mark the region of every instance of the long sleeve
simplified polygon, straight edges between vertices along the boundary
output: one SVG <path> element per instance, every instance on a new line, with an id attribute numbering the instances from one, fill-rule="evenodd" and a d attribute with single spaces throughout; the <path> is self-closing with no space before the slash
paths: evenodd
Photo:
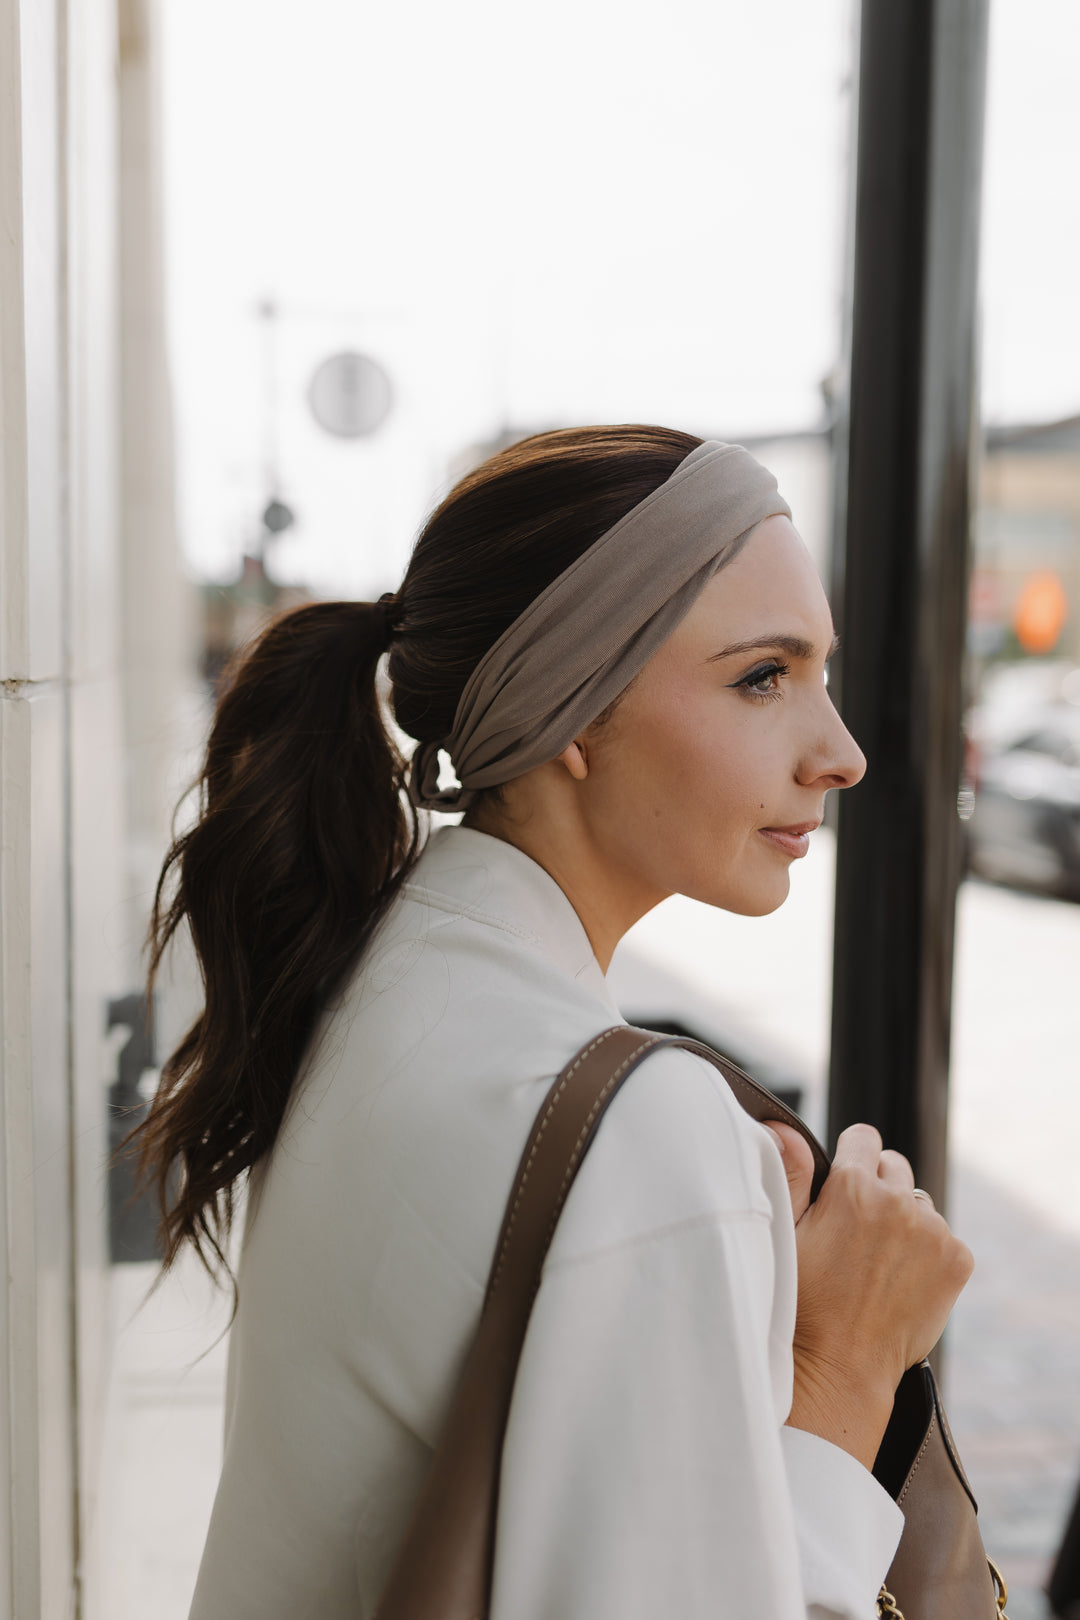
<path id="1" fill-rule="evenodd" d="M 530 1323 L 504 1450 L 492 1620 L 654 1620 L 658 1613 L 690 1620 L 868 1619 L 903 1526 L 900 1512 L 861 1464 L 817 1437 L 782 1428 L 790 1403 L 795 1287 L 794 1233 L 780 1160 L 766 1133 L 741 1114 L 720 1078 L 688 1054 L 668 1052 L 649 1059 L 612 1106 L 567 1205 Z"/>

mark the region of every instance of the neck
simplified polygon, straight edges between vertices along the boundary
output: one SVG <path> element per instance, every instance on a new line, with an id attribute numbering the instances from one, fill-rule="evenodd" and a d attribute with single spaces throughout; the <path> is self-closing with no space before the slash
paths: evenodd
<path id="1" fill-rule="evenodd" d="M 503 805 L 488 805 L 482 800 L 465 814 L 463 825 L 504 840 L 537 862 L 558 884 L 577 913 L 602 971 L 606 974 L 616 947 L 627 931 L 667 895 L 645 886 L 636 876 L 614 866 L 597 851 L 585 828 L 572 817 L 556 820 L 539 814 L 516 816 Z"/>

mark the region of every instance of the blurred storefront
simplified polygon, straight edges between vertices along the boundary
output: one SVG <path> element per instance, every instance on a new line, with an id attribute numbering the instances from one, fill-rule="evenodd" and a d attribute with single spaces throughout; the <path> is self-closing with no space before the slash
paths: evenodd
<path id="1" fill-rule="evenodd" d="M 972 584 L 972 651 L 982 659 L 1052 654 L 1080 662 L 1080 415 L 1063 420 L 1020 427 L 990 428 L 987 435 L 975 539 L 976 568 Z"/>

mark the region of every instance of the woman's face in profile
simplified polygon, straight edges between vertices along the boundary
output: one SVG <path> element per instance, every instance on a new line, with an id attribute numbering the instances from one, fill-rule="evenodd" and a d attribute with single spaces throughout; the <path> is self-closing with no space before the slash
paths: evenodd
<path id="1" fill-rule="evenodd" d="M 866 761 L 832 705 L 823 677 L 835 637 L 828 604 L 811 557 L 790 521 L 779 516 L 762 521 L 736 558 L 709 581 L 685 619 L 651 659 L 607 722 L 590 735 L 586 814 L 610 859 L 637 884 L 665 893 L 677 892 L 738 913 L 757 916 L 774 910 L 788 895 L 790 863 L 806 849 L 808 832 L 821 821 L 827 789 L 852 785 L 862 777 Z"/>

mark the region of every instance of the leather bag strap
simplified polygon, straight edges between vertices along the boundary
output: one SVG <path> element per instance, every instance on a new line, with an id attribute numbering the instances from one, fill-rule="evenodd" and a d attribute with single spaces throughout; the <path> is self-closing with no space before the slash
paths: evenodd
<path id="1" fill-rule="evenodd" d="M 607 1029 L 578 1053 L 554 1082 L 536 1118 L 517 1171 L 497 1243 L 478 1330 L 437 1445 L 425 1483 L 377 1611 L 377 1620 L 483 1620 L 488 1615 L 501 1452 L 518 1362 L 547 1251 L 571 1186 L 606 1109 L 623 1083 L 649 1054 L 662 1047 L 679 1047 L 697 1054 L 721 1071 L 743 1108 L 760 1122 L 777 1121 L 793 1125 L 810 1144 L 815 1166 L 812 1197 L 816 1197 L 830 1169 L 826 1153 L 796 1114 L 736 1066 L 695 1040 L 620 1025 Z"/>

